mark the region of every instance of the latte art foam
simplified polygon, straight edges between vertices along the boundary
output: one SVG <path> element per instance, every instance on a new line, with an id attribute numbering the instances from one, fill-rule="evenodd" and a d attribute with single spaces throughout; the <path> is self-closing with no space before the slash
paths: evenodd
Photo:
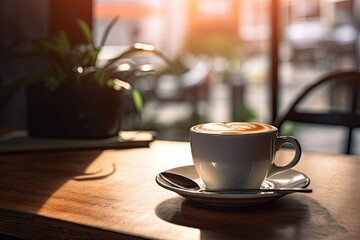
<path id="1" fill-rule="evenodd" d="M 192 129 L 197 132 L 212 134 L 224 134 L 226 135 L 245 134 L 259 133 L 266 132 L 272 132 L 276 130 L 277 128 L 273 126 L 265 124 L 260 123 L 248 122 L 219 122 L 217 123 L 210 123 L 200 124 L 193 127 Z"/>

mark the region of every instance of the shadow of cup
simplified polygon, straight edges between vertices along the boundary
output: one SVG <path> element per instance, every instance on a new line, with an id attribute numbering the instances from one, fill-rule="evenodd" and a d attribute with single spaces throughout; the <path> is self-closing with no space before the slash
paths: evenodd
<path id="1" fill-rule="evenodd" d="M 214 239 L 297 239 L 309 237 L 322 237 L 330 236 L 329 232 L 336 233 L 345 231 L 343 227 L 334 220 L 325 208 L 316 201 L 310 197 L 299 194 L 294 194 L 266 204 L 250 207 L 233 208 L 215 207 L 211 207 L 197 204 L 181 197 L 177 197 L 169 199 L 161 203 L 156 207 L 155 212 L 158 217 L 168 222 L 189 227 L 198 228 L 201 233 L 201 239 L 209 238 Z M 325 226 L 327 230 L 321 229 Z"/>

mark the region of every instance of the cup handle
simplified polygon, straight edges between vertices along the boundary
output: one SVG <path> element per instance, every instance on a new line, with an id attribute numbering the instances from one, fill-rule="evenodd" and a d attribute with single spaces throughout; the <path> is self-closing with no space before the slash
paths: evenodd
<path id="1" fill-rule="evenodd" d="M 288 136 L 279 136 L 281 137 L 277 137 L 275 145 L 276 151 L 280 150 L 280 149 L 284 144 L 288 143 L 292 145 L 294 147 L 295 151 L 295 155 L 293 159 L 288 163 L 284 165 L 280 166 L 278 166 L 274 163 L 272 163 L 272 166 L 268 174 L 268 176 L 270 176 L 279 172 L 289 169 L 293 167 L 299 162 L 302 152 L 300 144 L 296 138 Z"/>

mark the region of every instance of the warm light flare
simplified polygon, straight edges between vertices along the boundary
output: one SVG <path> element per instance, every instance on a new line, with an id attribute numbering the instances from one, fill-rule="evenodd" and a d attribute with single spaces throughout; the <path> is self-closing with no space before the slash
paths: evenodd
<path id="1" fill-rule="evenodd" d="M 149 72 L 154 70 L 154 65 L 150 64 L 144 64 L 140 66 L 139 69 L 140 71 L 145 72 Z"/>
<path id="2" fill-rule="evenodd" d="M 128 71 L 132 69 L 132 66 L 128 63 L 124 63 L 120 64 L 117 68 L 117 70 L 122 71 Z"/>
<path id="3" fill-rule="evenodd" d="M 114 85 L 114 89 L 119 91 L 120 90 L 122 89 L 131 90 L 131 88 L 132 88 L 130 84 L 126 82 L 119 79 L 114 79 L 113 81 Z"/>
<path id="4" fill-rule="evenodd" d="M 84 71 L 83 67 L 77 67 L 76 71 L 81 74 L 85 72 Z"/>
<path id="5" fill-rule="evenodd" d="M 155 50 L 155 46 L 150 44 L 139 43 L 135 43 L 133 46 L 134 48 L 138 50 L 149 51 L 153 51 Z"/>

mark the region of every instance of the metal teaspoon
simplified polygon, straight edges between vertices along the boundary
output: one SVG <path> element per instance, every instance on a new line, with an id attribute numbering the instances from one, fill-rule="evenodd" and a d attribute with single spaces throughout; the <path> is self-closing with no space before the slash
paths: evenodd
<path id="1" fill-rule="evenodd" d="M 173 173 L 167 172 L 163 172 L 159 173 L 159 175 L 162 179 L 173 186 L 180 188 L 180 189 L 193 191 L 206 192 L 226 194 L 240 194 L 242 193 L 244 194 L 253 193 L 270 192 L 285 193 L 283 194 L 297 192 L 308 193 L 312 192 L 312 189 L 306 188 L 284 188 L 262 189 L 254 189 L 232 190 L 223 190 L 219 191 L 204 189 L 200 188 L 200 187 L 196 182 L 191 179 L 181 175 Z"/>

